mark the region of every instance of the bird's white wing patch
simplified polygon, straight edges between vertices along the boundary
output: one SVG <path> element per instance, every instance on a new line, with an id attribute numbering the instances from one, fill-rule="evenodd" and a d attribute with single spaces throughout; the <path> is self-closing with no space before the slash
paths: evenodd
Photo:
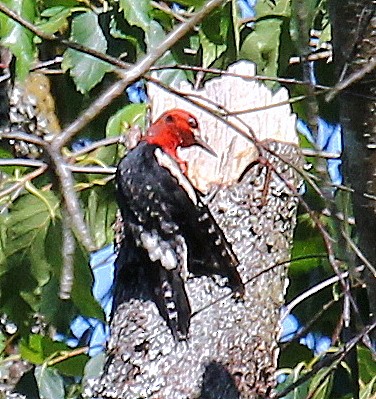
<path id="1" fill-rule="evenodd" d="M 167 169 L 171 174 L 173 176 L 177 179 L 178 183 L 185 191 L 193 203 L 197 205 L 199 201 L 195 190 L 186 176 L 182 172 L 179 166 L 174 159 L 164 152 L 159 148 L 156 148 L 154 153 L 156 158 L 159 165 Z"/>
<path id="2" fill-rule="evenodd" d="M 145 231 L 140 231 L 139 245 L 147 250 L 149 257 L 152 262 L 160 261 L 162 267 L 170 271 L 176 269 L 180 272 L 182 277 L 185 281 L 188 276 L 187 255 L 187 247 L 184 239 L 181 235 L 177 235 L 170 240 L 165 240 L 159 235 L 157 231 L 153 229 L 151 232 Z"/>

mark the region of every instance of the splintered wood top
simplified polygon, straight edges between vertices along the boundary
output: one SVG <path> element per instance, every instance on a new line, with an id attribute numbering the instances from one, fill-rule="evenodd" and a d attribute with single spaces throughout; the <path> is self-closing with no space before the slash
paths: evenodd
<path id="1" fill-rule="evenodd" d="M 153 84 L 148 84 L 148 92 L 152 105 L 152 117 L 153 121 L 166 110 L 174 108 L 181 108 L 193 113 L 199 121 L 202 137 L 216 152 L 217 158 L 197 147 L 180 150 L 180 154 L 183 159 L 189 159 L 189 166 L 188 175 L 194 185 L 205 194 L 212 185 L 229 185 L 237 180 L 247 166 L 258 158 L 258 152 L 253 143 L 253 137 L 260 141 L 271 140 L 298 145 L 298 138 L 295 127 L 296 117 L 291 111 L 288 93 L 284 87 L 274 93 L 264 84 L 251 79 L 245 79 L 236 75 L 255 77 L 255 65 L 247 61 L 241 61 L 229 67 L 228 72 L 232 75 L 225 75 L 211 80 L 206 83 L 203 89 L 194 90 L 190 84 L 182 82 L 178 90 L 205 107 L 206 110 Z M 235 125 L 238 130 L 228 126 L 226 122 Z M 219 116 L 214 116 L 210 111 Z"/>

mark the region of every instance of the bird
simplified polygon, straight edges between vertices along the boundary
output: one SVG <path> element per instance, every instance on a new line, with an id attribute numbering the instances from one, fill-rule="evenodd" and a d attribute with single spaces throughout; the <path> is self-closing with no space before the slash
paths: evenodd
<path id="1" fill-rule="evenodd" d="M 239 262 L 230 244 L 208 208 L 203 202 L 201 193 L 192 185 L 187 176 L 188 164 L 179 157 L 177 150 L 184 147 L 199 146 L 211 154 L 216 155 L 211 148 L 199 135 L 199 124 L 195 116 L 183 109 L 173 109 L 163 113 L 151 126 L 135 147 L 128 152 L 118 165 L 116 175 L 116 196 L 122 219 L 122 238 L 115 266 L 115 305 L 134 298 L 153 301 L 171 332 L 174 339 L 178 341 L 187 340 L 189 336 L 189 328 L 192 311 L 185 287 L 187 281 L 190 277 L 206 275 L 210 276 L 219 275 L 227 278 L 227 283 L 237 299 L 244 295 L 244 286 L 237 268 Z"/>

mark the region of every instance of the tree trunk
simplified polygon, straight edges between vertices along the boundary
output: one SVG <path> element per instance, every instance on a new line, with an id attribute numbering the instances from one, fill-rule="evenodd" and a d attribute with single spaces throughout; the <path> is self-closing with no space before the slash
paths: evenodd
<path id="1" fill-rule="evenodd" d="M 154 303 L 137 300 L 119 304 L 111 324 L 111 336 L 108 344 L 106 366 L 99 380 L 91 380 L 88 385 L 93 397 L 110 398 L 164 398 L 168 399 L 207 398 L 254 398 L 260 394 L 267 394 L 275 384 L 274 374 L 278 352 L 279 311 L 282 304 L 286 285 L 286 267 L 289 259 L 297 205 L 296 188 L 301 182 L 294 168 L 302 165 L 295 129 L 295 118 L 288 105 L 255 112 L 250 111 L 239 115 L 245 126 L 234 116 L 223 118 L 238 126 L 248 138 L 243 137 L 220 120 L 184 100 L 153 86 L 148 89 L 152 100 L 154 117 L 170 107 L 186 108 L 198 117 L 204 137 L 219 155 L 216 159 L 199 151 L 188 150 L 190 179 L 203 191 L 209 193 L 206 197 L 210 210 L 225 233 L 241 263 L 239 268 L 246 290 L 244 301 L 236 301 L 222 281 L 205 276 L 187 280 L 187 292 L 193 311 L 188 342 L 175 343 Z M 195 93 L 208 108 L 215 109 L 213 103 L 220 104 L 223 109 L 237 110 L 248 109 L 287 100 L 287 92 L 282 89 L 274 95 L 263 85 L 237 77 L 223 76 L 207 83 L 204 89 L 194 92 L 187 85 L 181 88 L 184 93 Z M 254 65 L 243 62 L 231 67 L 231 72 L 250 76 L 254 74 Z M 251 140 L 249 126 L 264 147 L 261 152 L 263 162 L 258 162 L 259 154 Z M 265 148 L 272 150 L 273 156 Z"/>
<path id="2" fill-rule="evenodd" d="M 376 231 L 376 136 L 376 67 L 371 72 L 355 82 L 344 92 L 340 93 L 340 120 L 343 130 L 343 153 L 344 165 L 343 172 L 346 183 L 354 190 L 352 200 L 358 239 L 358 246 L 363 254 L 373 266 L 373 270 L 365 268 L 364 277 L 366 282 L 369 302 L 369 322 L 373 324 L 376 320 L 376 247 L 375 243 Z M 338 77 L 342 80 L 361 70 L 376 59 L 376 3 L 371 0 L 331 0 L 331 12 L 334 41 L 334 59 Z M 356 263 L 365 264 L 361 259 Z"/>

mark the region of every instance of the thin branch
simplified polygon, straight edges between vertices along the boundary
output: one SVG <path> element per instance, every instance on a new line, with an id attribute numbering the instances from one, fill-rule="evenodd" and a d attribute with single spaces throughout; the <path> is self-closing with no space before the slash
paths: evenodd
<path id="1" fill-rule="evenodd" d="M 83 214 L 74 187 L 74 181 L 72 173 L 61 154 L 49 145 L 45 145 L 45 148 L 50 157 L 53 169 L 59 181 L 60 189 L 68 215 L 70 219 L 72 229 L 79 240 L 84 246 L 89 253 L 97 249 L 96 248 L 92 239 L 88 228 L 84 220 Z"/>
<path id="2" fill-rule="evenodd" d="M 283 321 L 291 312 L 294 308 L 306 299 L 320 291 L 333 284 L 340 281 L 340 278 L 345 279 L 349 276 L 349 272 L 343 272 L 340 276 L 336 275 L 331 277 L 312 287 L 295 298 L 288 304 L 286 305 L 281 314 L 281 321 Z M 355 269 L 359 271 L 363 270 L 363 267 Z"/>
<path id="3" fill-rule="evenodd" d="M 221 76 L 227 76 L 238 77 L 243 79 L 247 81 L 269 81 L 276 82 L 284 84 L 288 84 L 301 85 L 306 86 L 308 83 L 304 81 L 290 78 L 270 77 L 262 75 L 258 75 L 250 76 L 215 68 L 206 68 L 202 67 L 179 64 L 178 65 L 174 65 L 154 66 L 149 70 L 156 71 L 170 69 L 174 69 L 187 70 L 197 72 L 201 72 L 213 74 Z M 320 90 L 328 90 L 332 88 L 330 86 L 318 85 L 314 85 L 313 88 Z"/>
<path id="4" fill-rule="evenodd" d="M 289 61 L 289 64 L 297 64 L 302 63 L 308 61 L 316 61 L 324 59 L 331 59 L 332 57 L 332 50 L 327 50 L 323 51 L 320 51 L 309 54 L 307 56 L 303 57 L 291 57 Z"/>
<path id="5" fill-rule="evenodd" d="M 179 14 L 175 12 L 169 7 L 164 3 L 160 3 L 156 1 L 151 0 L 150 3 L 150 5 L 157 9 L 158 9 L 173 17 L 180 22 L 186 22 L 186 18 Z"/>
<path id="6" fill-rule="evenodd" d="M 358 257 L 370 271 L 376 279 L 376 270 L 374 266 L 370 263 L 366 257 L 362 252 L 359 247 L 355 244 L 351 237 L 344 231 L 340 232 L 344 238 L 354 252 Z"/>
<path id="7" fill-rule="evenodd" d="M 47 164 L 42 161 L 38 160 L 31 159 L 15 158 L 3 158 L 5 159 L 0 159 L 0 167 L 5 166 L 17 166 L 32 167 L 36 167 L 47 166 Z"/>
<path id="8" fill-rule="evenodd" d="M 71 228 L 71 224 L 66 209 L 63 208 L 62 211 L 63 218 L 62 219 L 62 265 L 60 277 L 59 298 L 63 300 L 67 300 L 71 298 L 71 294 L 74 280 L 74 255 L 76 247 L 76 242 L 73 234 Z"/>
<path id="9" fill-rule="evenodd" d="M 39 137 L 33 134 L 29 134 L 22 132 L 13 131 L 9 131 L 8 129 L 4 130 L 0 130 L 0 140 L 3 139 L 14 140 L 23 141 L 37 145 L 41 146 L 42 148 L 46 143 L 46 141 Z"/>
<path id="10" fill-rule="evenodd" d="M 88 346 L 84 346 L 84 347 L 77 348 L 70 351 L 65 351 L 61 352 L 61 355 L 51 360 L 47 363 L 48 366 L 52 366 L 66 360 L 79 355 L 84 354 L 88 352 L 89 348 Z"/>
<path id="11" fill-rule="evenodd" d="M 67 165 L 66 164 L 67 169 L 74 173 L 79 173 L 96 174 L 115 175 L 116 171 L 116 167 L 103 167 L 87 166 Z"/>
<path id="12" fill-rule="evenodd" d="M 372 57 L 372 59 L 363 67 L 361 69 L 354 72 L 348 77 L 344 80 L 336 84 L 334 88 L 330 90 L 325 99 L 328 102 L 332 101 L 333 99 L 339 92 L 344 90 L 351 85 L 362 79 L 366 75 L 371 72 L 376 68 L 376 57 Z"/>
<path id="13" fill-rule="evenodd" d="M 324 151 L 315 150 L 315 149 L 306 148 L 302 148 L 301 150 L 303 155 L 310 157 L 319 157 L 327 159 L 339 159 L 341 158 L 341 154 L 339 153 L 332 153 Z"/>
<path id="14" fill-rule="evenodd" d="M 41 166 L 36 170 L 28 174 L 8 188 L 1 191 L 0 192 L 0 199 L 5 197 L 5 196 L 9 195 L 16 190 L 23 188 L 24 185 L 28 182 L 44 173 L 47 168 L 47 164 L 45 164 Z"/>
<path id="15" fill-rule="evenodd" d="M 66 168 L 70 170 L 71 172 L 76 173 L 99 174 L 112 175 L 116 173 L 116 167 L 108 167 L 88 166 L 84 166 L 67 164 Z M 48 166 L 48 164 L 40 160 L 25 159 L 19 158 L 12 158 L 10 159 L 0 159 L 0 167 L 5 166 L 13 166 L 36 167 L 43 167 L 46 169 Z"/>
<path id="16" fill-rule="evenodd" d="M 75 151 L 70 154 L 70 157 L 75 158 L 84 155 L 97 149 L 103 147 L 124 142 L 124 137 L 122 136 L 118 136 L 114 137 L 110 137 L 100 140 L 94 142 L 90 144 L 79 150 Z"/>

